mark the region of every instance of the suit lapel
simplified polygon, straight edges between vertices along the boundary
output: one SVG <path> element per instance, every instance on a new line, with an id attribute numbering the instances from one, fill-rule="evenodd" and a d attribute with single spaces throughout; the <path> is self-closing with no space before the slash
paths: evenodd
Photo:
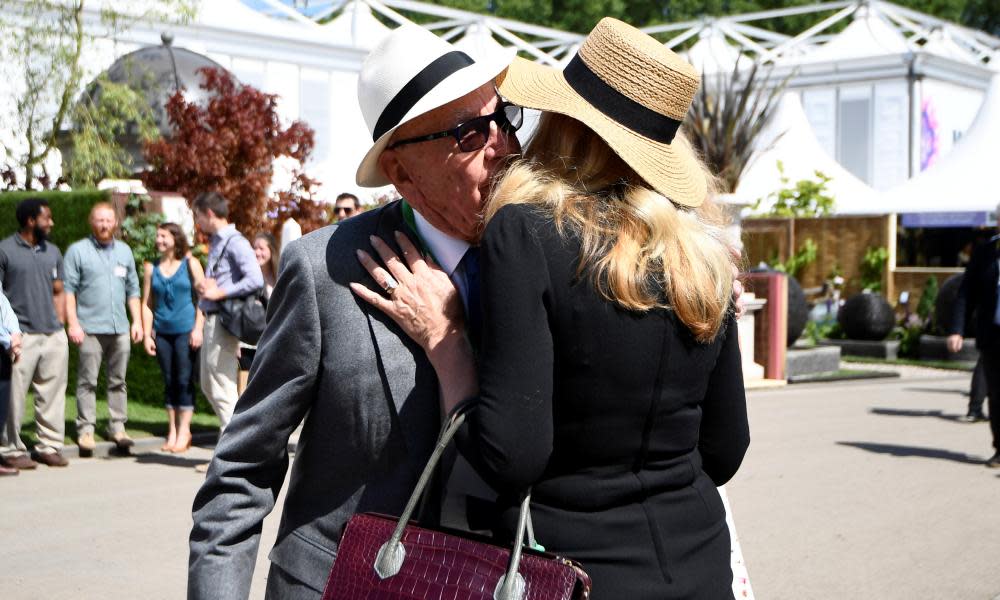
<path id="1" fill-rule="evenodd" d="M 366 314 L 376 353 L 377 365 L 394 423 L 402 433 L 410 455 L 422 461 L 429 453 L 435 441 L 440 422 L 437 378 L 422 349 L 414 342 L 385 314 L 362 301 L 361 304 Z M 399 249 L 395 243 L 393 233 L 397 230 L 406 231 L 413 239 L 416 235 L 408 229 L 402 217 L 399 201 L 382 211 L 374 233 L 388 243 L 399 254 Z M 377 257 L 370 245 L 365 250 Z M 368 277 L 367 285 L 373 285 L 375 281 Z"/>

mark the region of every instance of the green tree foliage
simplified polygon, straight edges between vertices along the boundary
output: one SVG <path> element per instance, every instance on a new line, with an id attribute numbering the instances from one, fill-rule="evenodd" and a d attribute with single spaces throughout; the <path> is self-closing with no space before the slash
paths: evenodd
<path id="1" fill-rule="evenodd" d="M 815 262 L 818 256 L 818 245 L 810 238 L 806 238 L 800 248 L 786 261 L 782 262 L 775 255 L 770 262 L 773 270 L 786 273 L 790 276 L 797 278 L 806 267 Z"/>
<path id="2" fill-rule="evenodd" d="M 114 39 L 139 22 L 169 23 L 188 20 L 194 13 L 197 0 L 147 0 L 113 3 L 94 0 L 0 0 L 0 60 L 4 64 L 14 98 L 14 110 L 0 116 L 0 126 L 14 135 L 18 148 L 4 148 L 4 171 L 16 172 L 24 189 L 48 188 L 56 183 L 45 169 L 45 162 L 56 146 L 57 136 L 72 118 L 73 104 L 82 89 L 84 73 L 83 58 L 93 51 L 96 41 L 103 38 Z M 88 22 L 92 10 L 100 15 L 99 22 Z"/>
<path id="3" fill-rule="evenodd" d="M 888 250 L 884 247 L 871 247 L 866 250 L 860 265 L 860 275 L 862 288 L 874 292 L 881 292 L 883 284 L 883 277 L 888 257 Z"/>
<path id="4" fill-rule="evenodd" d="M 67 161 L 64 155 L 65 168 L 63 176 L 72 187 L 94 187 L 104 178 L 125 178 L 133 173 L 133 158 L 119 143 L 117 138 L 133 130 L 142 142 L 153 141 L 159 134 L 149 104 L 145 97 L 127 85 L 112 82 L 103 74 L 95 85 L 100 90 L 93 94 L 85 94 L 73 110 L 73 128 L 70 134 L 72 150 Z"/>
<path id="5" fill-rule="evenodd" d="M 135 259 L 137 272 L 142 273 L 143 262 L 152 261 L 159 256 L 155 246 L 156 232 L 159 225 L 166 221 L 163 214 L 146 210 L 146 205 L 149 201 L 149 196 L 137 194 L 130 194 L 125 209 L 126 215 L 121 225 L 122 240 L 131 248 Z"/>
<path id="6" fill-rule="evenodd" d="M 834 198 L 829 195 L 825 185 L 832 179 L 819 170 L 814 172 L 816 179 L 803 179 L 792 184 L 784 172 L 783 162 L 779 160 L 777 163 L 782 187 L 768 195 L 766 199 L 772 199 L 773 203 L 769 210 L 754 216 L 799 217 L 817 217 L 829 215 L 833 210 L 835 203 Z M 759 209 L 765 199 L 760 199 L 752 207 L 755 212 Z"/>

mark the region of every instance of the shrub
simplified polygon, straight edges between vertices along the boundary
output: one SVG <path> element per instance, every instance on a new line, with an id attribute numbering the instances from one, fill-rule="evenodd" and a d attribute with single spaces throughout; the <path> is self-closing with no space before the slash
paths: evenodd
<path id="1" fill-rule="evenodd" d="M 869 247 L 866 251 L 860 265 L 860 276 L 862 289 L 874 292 L 882 292 L 883 276 L 888 256 L 888 250 L 884 247 Z"/>
<path id="2" fill-rule="evenodd" d="M 93 189 L 74 191 L 20 191 L 0 193 L 0 238 L 9 236 L 19 229 L 15 211 L 18 203 L 28 197 L 41 197 L 48 201 L 55 222 L 50 239 L 64 252 L 70 244 L 91 234 L 88 218 L 92 206 L 98 202 L 109 201 L 109 194 L 105 191 Z"/>

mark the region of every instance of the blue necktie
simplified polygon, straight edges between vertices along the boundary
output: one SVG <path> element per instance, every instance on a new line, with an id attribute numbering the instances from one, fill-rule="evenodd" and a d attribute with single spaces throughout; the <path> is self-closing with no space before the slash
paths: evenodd
<path id="1" fill-rule="evenodd" d="M 466 285 L 466 318 L 467 330 L 474 348 L 478 349 L 482 326 L 482 316 L 480 300 L 480 280 L 479 247 L 470 247 L 465 254 L 461 262 Z"/>

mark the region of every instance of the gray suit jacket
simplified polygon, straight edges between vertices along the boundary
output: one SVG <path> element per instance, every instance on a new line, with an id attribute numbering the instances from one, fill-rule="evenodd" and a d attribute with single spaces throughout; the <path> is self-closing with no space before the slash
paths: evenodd
<path id="1" fill-rule="evenodd" d="M 237 404 L 234 416 L 219 443 L 205 482 L 195 498 L 190 546 L 188 598 L 245 599 L 249 593 L 263 518 L 273 509 L 288 466 L 287 442 L 294 429 L 305 417 L 275 546 L 269 556 L 273 565 L 315 590 L 323 590 L 343 528 L 352 514 L 364 510 L 399 515 L 435 442 L 440 422 L 437 378 L 422 351 L 390 319 L 355 296 L 346 285 L 354 280 L 378 288 L 356 259 L 355 249 L 370 249 L 368 236 L 375 233 L 391 243 L 393 230 L 406 230 L 398 202 L 312 233 L 289 245 L 283 254 L 278 280 L 268 306 L 268 321 L 251 370 L 248 388 Z"/>

